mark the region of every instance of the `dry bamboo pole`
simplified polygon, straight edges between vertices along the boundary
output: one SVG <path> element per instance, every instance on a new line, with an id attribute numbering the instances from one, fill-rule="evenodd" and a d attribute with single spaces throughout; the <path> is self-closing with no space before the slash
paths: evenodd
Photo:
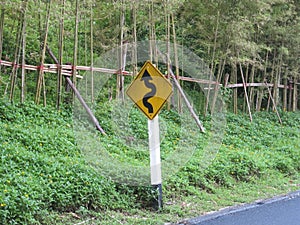
<path id="1" fill-rule="evenodd" d="M 275 104 L 274 106 L 273 104 L 273 107 L 277 107 L 279 99 L 279 91 L 278 87 L 280 83 L 281 77 L 280 79 L 281 75 L 281 70 L 283 62 L 283 55 L 280 51 L 279 58 L 279 65 L 278 63 L 275 76 L 273 92 L 273 97 Z"/>
<path id="2" fill-rule="evenodd" d="M 60 109 L 60 105 L 62 100 L 62 89 L 63 77 L 62 72 L 63 56 L 63 51 L 64 33 L 64 23 L 65 5 L 65 0 L 61 0 L 61 9 L 59 29 L 59 36 L 58 51 L 58 55 L 59 59 L 57 65 L 58 63 L 57 70 L 57 100 L 56 105 L 57 109 Z"/>
<path id="3" fill-rule="evenodd" d="M 101 133 L 105 135 L 106 134 L 105 132 L 100 125 L 97 119 L 94 115 L 91 110 L 85 102 L 77 89 L 69 77 L 66 77 L 66 80 L 67 82 L 70 86 L 74 92 L 76 96 L 82 105 L 84 107 L 90 118 L 94 124 L 97 130 L 101 132 Z"/>
<path id="4" fill-rule="evenodd" d="M 200 129 L 200 131 L 204 133 L 205 131 L 205 129 L 200 121 L 193 108 L 185 94 L 174 74 L 171 68 L 168 70 L 170 71 L 170 75 L 172 78 L 175 85 L 179 91 L 189 110 L 193 119 L 194 119 L 196 123 Z"/>
<path id="5" fill-rule="evenodd" d="M 87 57 L 88 46 L 87 37 L 87 21 L 86 14 L 87 14 L 86 10 L 82 11 L 84 12 L 84 29 L 85 27 L 84 32 L 84 62 L 85 64 L 83 65 L 87 65 L 88 62 Z M 86 0 L 83 1 L 84 8 L 86 8 L 87 5 Z"/>
<path id="6" fill-rule="evenodd" d="M 284 79 L 284 83 L 283 98 L 283 111 L 287 111 L 287 100 L 288 84 L 288 77 L 287 79 L 288 72 L 288 68 L 286 68 L 285 73 L 285 75 L 283 79 Z"/>
<path id="7" fill-rule="evenodd" d="M 94 72 L 92 68 L 94 67 L 93 45 L 93 18 L 93 6 L 92 8 L 93 2 L 91 2 L 90 5 L 90 58 L 91 74 L 91 102 L 94 103 Z"/>
<path id="8" fill-rule="evenodd" d="M 116 98 L 121 100 L 123 102 L 125 97 L 124 92 L 124 87 L 123 89 L 124 83 L 124 78 L 121 72 L 123 71 L 125 65 L 124 62 L 124 48 L 123 50 L 124 44 L 124 35 L 125 17 L 125 0 L 122 0 L 121 5 L 120 25 L 120 47 L 119 64 L 119 68 L 120 72 L 121 73 L 117 74 L 117 79 Z"/>
<path id="9" fill-rule="evenodd" d="M 215 105 L 217 101 L 217 98 L 219 90 L 219 83 L 221 83 L 221 76 L 224 70 L 226 63 L 226 56 L 225 59 L 221 60 L 219 64 L 218 71 L 217 75 L 216 82 L 214 89 L 214 94 L 212 103 L 211 108 L 211 114 L 213 114 L 215 109 Z"/>
<path id="10" fill-rule="evenodd" d="M 106 134 L 105 132 L 100 125 L 97 119 L 80 94 L 75 85 L 74 85 L 69 77 L 66 77 L 66 81 L 70 86 L 75 94 L 75 95 L 78 99 L 82 105 L 85 109 L 95 126 L 102 134 Z M 51 57 L 54 61 L 54 62 L 58 64 L 58 60 L 57 59 L 50 49 L 51 48 L 47 48 L 47 51 Z"/>
<path id="11" fill-rule="evenodd" d="M 153 20 L 153 2 L 152 0 L 148 0 L 148 14 L 149 22 L 148 20 L 149 26 L 149 41 L 150 39 L 149 45 L 150 61 L 153 62 L 153 48 L 152 43 L 153 33 L 152 35 L 153 29 L 152 30 Z M 156 66 L 158 66 L 157 64 Z"/>
<path id="12" fill-rule="evenodd" d="M 171 79 L 172 78 L 175 85 L 182 97 L 192 117 L 195 121 L 197 125 L 200 129 L 201 132 L 205 133 L 205 129 L 202 124 L 194 110 L 193 107 L 186 96 L 179 82 L 174 74 L 171 67 L 167 70 L 170 72 Z M 166 65 L 167 63 L 167 62 L 164 54 L 157 48 L 156 48 L 159 55 L 162 56 L 162 60 L 163 60 Z"/>
<path id="13" fill-rule="evenodd" d="M 75 17 L 75 24 L 74 37 L 74 41 L 73 58 L 72 76 L 73 85 L 76 87 L 76 82 L 77 84 L 76 77 L 77 71 L 76 66 L 77 68 L 77 64 L 78 58 L 77 60 L 78 50 L 78 36 L 79 18 L 79 0 L 76 0 Z M 73 93 L 73 101 L 75 96 Z"/>
<path id="14" fill-rule="evenodd" d="M 22 64 L 21 81 L 21 91 L 20 102 L 23 103 L 24 103 L 25 99 L 25 62 L 26 44 L 26 17 L 27 1 L 23 3 L 25 4 L 23 8 L 24 12 L 24 16 L 22 27 Z"/>
<path id="15" fill-rule="evenodd" d="M 293 92 L 292 88 L 293 90 L 292 81 L 290 78 L 288 81 L 289 90 L 289 94 L 288 107 L 288 111 L 292 111 L 292 105 L 293 96 Z"/>
<path id="16" fill-rule="evenodd" d="M 84 13 L 84 29 L 85 27 L 84 32 L 84 62 L 85 64 L 83 65 L 88 65 L 87 53 L 88 51 L 87 32 L 87 29 L 88 25 L 86 16 L 87 12 L 85 9 Z M 88 91 L 88 79 L 85 79 L 85 95 L 86 99 L 88 95 L 87 89 Z M 86 8 L 87 5 L 86 0 L 84 0 L 84 8 Z"/>
<path id="17" fill-rule="evenodd" d="M 168 71 L 171 69 L 170 45 L 170 15 L 169 4 L 169 0 L 165 0 L 165 14 L 166 32 L 166 53 L 167 63 L 166 61 L 167 67 L 167 78 L 169 81 L 170 77 L 170 73 L 172 72 Z M 173 98 L 171 99 L 170 97 L 167 102 L 167 107 L 169 111 L 171 107 L 171 100 L 173 100 Z"/>
<path id="18" fill-rule="evenodd" d="M 275 101 L 273 97 L 272 96 L 271 90 L 270 89 L 267 84 L 266 82 L 266 85 L 269 95 L 274 107 L 274 109 L 277 115 L 278 119 L 281 125 L 282 123 L 282 121 L 276 106 L 275 103 Z"/>
<path id="19" fill-rule="evenodd" d="M 298 94 L 297 79 L 296 75 L 295 74 L 294 80 L 293 95 L 293 105 L 292 109 L 294 113 L 297 109 L 297 100 L 298 100 L 297 98 Z"/>
<path id="20" fill-rule="evenodd" d="M 251 83 L 249 79 L 249 62 L 247 62 L 246 70 L 245 75 L 245 82 L 248 83 L 246 84 Z M 246 96 L 244 96 L 243 107 L 243 112 L 246 112 L 246 106 L 247 108 L 246 103 Z M 250 95 L 250 91 L 248 91 L 248 95 Z M 250 102 L 251 104 L 251 99 Z"/>
<path id="21" fill-rule="evenodd" d="M 136 8 L 137 8 L 136 4 L 137 4 L 136 0 L 133 0 L 132 3 L 132 9 L 133 25 L 133 37 L 134 45 L 132 61 L 133 67 L 133 74 L 136 74 L 137 72 L 137 17 Z"/>
<path id="22" fill-rule="evenodd" d="M 246 98 L 247 105 L 249 114 L 250 121 L 252 122 L 252 115 L 250 105 L 248 96 L 247 89 L 245 81 L 242 67 L 241 62 L 239 62 L 239 66 L 242 78 L 243 85 L 244 89 L 244 91 Z"/>
<path id="23" fill-rule="evenodd" d="M 265 82 L 267 75 L 267 70 L 268 62 L 269 52 L 268 50 L 266 54 L 265 63 L 263 77 L 263 82 Z M 261 109 L 262 101 L 264 93 L 264 91 L 262 88 L 259 92 L 259 97 L 257 107 L 257 109 L 255 110 L 260 111 Z"/>
<path id="24" fill-rule="evenodd" d="M 237 98 L 238 96 L 237 89 L 234 89 L 233 92 L 233 110 L 236 115 L 238 113 Z M 236 84 L 237 82 L 237 73 L 236 62 L 232 62 L 232 67 L 231 76 L 232 78 L 234 83 Z"/>
<path id="25" fill-rule="evenodd" d="M 249 94 L 250 108 L 254 103 L 254 89 L 253 87 L 249 87 Z M 249 79 L 250 83 L 254 83 L 254 78 L 256 67 L 255 69 L 255 64 L 253 64 L 251 70 L 251 71 Z M 254 108 L 253 106 L 252 108 Z"/>
<path id="26" fill-rule="evenodd" d="M 21 38 L 22 32 L 23 17 L 20 18 L 22 19 L 18 21 L 16 41 L 15 44 L 16 44 L 15 48 L 14 59 L 12 70 L 12 72 L 10 76 L 10 92 L 9 99 L 12 103 L 13 101 L 15 88 L 17 76 L 18 67 L 17 65 L 19 64 L 20 52 L 21 48 L 20 48 L 22 37 Z"/>
<path id="27" fill-rule="evenodd" d="M 39 71 L 37 84 L 37 88 L 35 100 L 36 104 L 39 104 L 41 92 L 42 86 L 43 88 L 44 102 L 44 106 L 46 106 L 46 91 L 45 87 L 44 70 L 43 66 L 44 68 L 45 55 L 47 43 L 48 34 L 49 28 L 50 16 L 51 4 L 51 0 L 49 0 L 47 7 L 46 25 L 45 30 L 45 34 L 44 39 L 42 44 L 43 46 L 41 54 L 40 66 Z"/>
<path id="28" fill-rule="evenodd" d="M 210 102 L 210 92 L 212 79 L 215 69 L 215 56 L 217 44 L 218 31 L 219 27 L 219 21 L 220 13 L 218 10 L 217 17 L 216 26 L 214 34 L 214 40 L 212 56 L 211 63 L 211 68 L 209 78 L 210 81 L 208 86 L 208 90 L 206 98 L 205 107 L 205 115 L 207 114 Z"/>
<path id="29" fill-rule="evenodd" d="M 174 49 L 175 66 L 175 72 L 176 78 L 178 81 L 179 77 L 179 66 L 178 53 L 177 44 L 176 31 L 175 26 L 174 15 L 175 14 L 171 13 L 171 17 L 173 37 Z M 178 96 L 177 101 L 178 113 L 181 113 L 182 104 L 181 95 L 180 95 L 178 90 L 177 89 L 178 94 L 176 95 Z"/>
<path id="30" fill-rule="evenodd" d="M 1 8 L 0 23 L 0 60 L 2 59 L 3 49 L 3 37 L 4 27 L 5 13 L 5 9 L 1 4 Z M 0 65 L 0 77 L 1 75 L 1 63 Z"/>
<path id="31" fill-rule="evenodd" d="M 271 83 L 273 83 L 274 77 L 275 65 L 276 57 L 277 53 L 275 49 L 274 51 L 274 56 L 272 64 L 271 75 L 270 74 L 271 78 L 270 84 Z M 267 109 L 265 110 L 269 111 L 270 106 L 271 96 L 269 95 L 267 106 Z"/>

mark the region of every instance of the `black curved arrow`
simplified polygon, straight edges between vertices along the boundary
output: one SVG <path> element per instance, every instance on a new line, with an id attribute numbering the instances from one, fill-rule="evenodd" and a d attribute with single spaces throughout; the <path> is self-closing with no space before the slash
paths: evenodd
<path id="1" fill-rule="evenodd" d="M 150 75 L 147 70 L 145 70 L 143 75 L 141 79 L 143 81 L 144 81 L 145 86 L 151 89 L 151 91 L 144 95 L 143 100 L 142 99 L 144 106 L 148 109 L 148 113 L 153 113 L 153 106 L 147 101 L 151 98 L 155 96 L 156 92 L 156 88 L 154 84 L 149 81 L 152 80 L 152 79 Z"/>

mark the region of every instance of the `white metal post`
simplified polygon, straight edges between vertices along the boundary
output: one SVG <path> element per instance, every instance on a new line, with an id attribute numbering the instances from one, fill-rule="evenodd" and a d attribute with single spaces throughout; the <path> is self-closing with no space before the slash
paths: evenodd
<path id="1" fill-rule="evenodd" d="M 161 167 L 160 146 L 159 122 L 159 118 L 158 115 L 153 118 L 153 120 L 148 119 L 148 128 L 149 142 L 150 158 L 151 178 L 151 183 L 158 192 L 158 208 L 161 209 L 162 207 L 162 184 Z"/>

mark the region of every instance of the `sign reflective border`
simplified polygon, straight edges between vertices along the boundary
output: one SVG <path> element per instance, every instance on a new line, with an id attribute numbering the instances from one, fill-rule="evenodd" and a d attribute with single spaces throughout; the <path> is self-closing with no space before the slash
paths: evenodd
<path id="1" fill-rule="evenodd" d="M 172 93 L 172 85 L 154 65 L 148 60 L 143 66 L 137 76 L 134 80 L 130 85 L 126 92 L 127 94 L 143 113 L 151 120 L 157 115 Z"/>

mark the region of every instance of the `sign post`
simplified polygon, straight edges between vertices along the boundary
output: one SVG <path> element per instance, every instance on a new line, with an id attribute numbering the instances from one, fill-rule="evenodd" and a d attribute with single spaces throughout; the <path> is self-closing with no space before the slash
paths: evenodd
<path id="1" fill-rule="evenodd" d="M 155 189 L 158 193 L 158 208 L 161 209 L 163 205 L 162 202 L 162 184 L 161 167 L 160 148 L 159 125 L 159 121 L 158 114 L 160 110 L 164 105 L 172 93 L 172 85 L 153 64 L 148 60 L 143 66 L 138 74 L 127 90 L 126 93 L 137 106 L 148 118 L 148 133 L 149 139 L 150 161 L 151 180 L 151 184 Z"/>
<path id="2" fill-rule="evenodd" d="M 158 208 L 161 209 L 163 205 L 162 200 L 162 183 L 161 168 L 160 147 L 159 126 L 159 120 L 158 115 L 152 120 L 148 119 L 148 130 L 149 140 L 150 160 L 151 179 L 151 183 L 155 189 L 158 193 Z"/>

